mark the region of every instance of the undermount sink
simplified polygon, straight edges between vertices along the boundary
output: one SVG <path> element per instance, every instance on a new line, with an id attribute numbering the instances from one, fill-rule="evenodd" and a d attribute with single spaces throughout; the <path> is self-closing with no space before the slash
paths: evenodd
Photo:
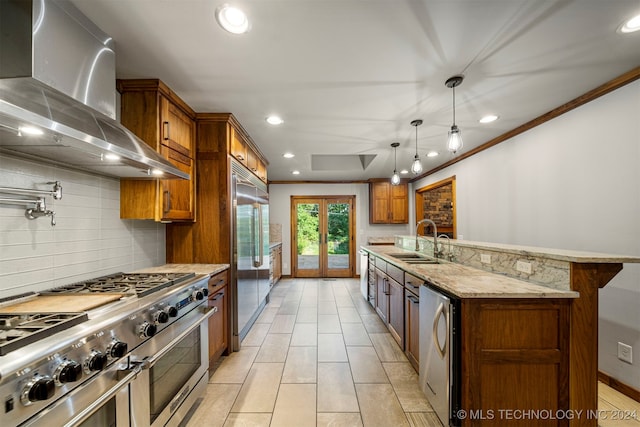
<path id="1" fill-rule="evenodd" d="M 439 264 L 438 260 L 428 258 L 419 254 L 415 253 L 393 253 L 387 255 L 391 257 L 395 258 L 409 264 Z"/>

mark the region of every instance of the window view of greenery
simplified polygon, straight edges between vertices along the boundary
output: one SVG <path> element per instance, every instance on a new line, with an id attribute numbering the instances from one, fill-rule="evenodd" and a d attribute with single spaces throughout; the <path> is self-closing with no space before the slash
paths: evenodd
<path id="1" fill-rule="evenodd" d="M 301 203 L 297 205 L 297 247 L 299 255 L 319 255 L 319 204 L 303 204 Z"/>
<path id="2" fill-rule="evenodd" d="M 333 203 L 328 205 L 328 254 L 349 254 L 349 204 L 343 203 Z"/>
<path id="3" fill-rule="evenodd" d="M 319 249 L 319 204 L 297 204 L 297 230 L 298 236 L 297 243 L 298 255 L 318 255 Z M 328 228 L 327 245 L 329 254 L 349 254 L 349 204 L 339 203 L 333 203 L 328 205 Z"/>

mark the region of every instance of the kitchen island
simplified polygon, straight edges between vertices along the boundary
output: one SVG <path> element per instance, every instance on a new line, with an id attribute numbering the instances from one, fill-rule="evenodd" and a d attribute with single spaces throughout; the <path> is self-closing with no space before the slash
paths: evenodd
<path id="1" fill-rule="evenodd" d="M 457 421 L 462 425 L 548 425 L 597 426 L 597 325 L 598 317 L 597 290 L 605 285 L 621 270 L 623 262 L 640 262 L 640 258 L 610 255 L 452 241 L 448 251 L 455 262 L 440 260 L 436 263 L 417 264 L 397 258 L 397 254 L 414 253 L 415 237 L 399 238 L 399 246 L 363 246 L 376 266 L 376 275 L 385 276 L 388 283 L 400 269 L 406 278 L 411 277 L 459 301 L 459 346 L 454 357 L 459 397 L 455 411 L 463 411 Z M 393 294 L 393 287 L 382 286 L 383 295 Z M 420 335 L 432 325 L 419 323 Z M 491 263 L 480 269 L 488 253 L 491 257 Z M 410 342 L 400 341 L 400 345 L 406 350 Z M 387 270 L 389 274 L 378 268 L 378 264 Z M 517 419 L 523 413 L 527 418 Z"/>

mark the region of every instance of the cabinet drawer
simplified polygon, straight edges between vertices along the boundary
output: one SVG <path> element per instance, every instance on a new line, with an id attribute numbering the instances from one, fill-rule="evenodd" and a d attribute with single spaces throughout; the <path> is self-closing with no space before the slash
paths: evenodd
<path id="1" fill-rule="evenodd" d="M 419 295 L 419 289 L 421 285 L 425 282 L 424 280 L 408 273 L 405 273 L 404 285 L 406 290 L 416 295 Z"/>
<path id="2" fill-rule="evenodd" d="M 400 284 L 404 284 L 404 271 L 397 267 L 391 264 L 387 264 L 387 271 L 386 269 L 387 275 L 388 275 Z"/>
<path id="3" fill-rule="evenodd" d="M 216 274 L 210 277 L 208 283 L 208 287 L 209 295 L 211 295 L 219 288 L 226 285 L 228 280 L 227 277 L 228 270 L 224 271 Z"/>
<path id="4" fill-rule="evenodd" d="M 374 259 L 374 267 L 384 272 L 386 272 L 387 267 L 387 263 L 383 259 L 376 257 Z"/>

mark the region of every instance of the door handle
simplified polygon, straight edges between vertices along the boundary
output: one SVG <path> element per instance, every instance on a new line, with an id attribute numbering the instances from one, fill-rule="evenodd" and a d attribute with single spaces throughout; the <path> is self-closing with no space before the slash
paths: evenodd
<path id="1" fill-rule="evenodd" d="M 170 124 L 168 121 L 164 121 L 163 124 L 163 139 L 166 141 L 170 139 Z"/>
<path id="2" fill-rule="evenodd" d="M 434 318 L 433 327 L 433 341 L 436 348 L 439 354 L 441 359 L 445 358 L 447 352 L 449 331 L 448 328 L 448 319 L 446 319 L 446 325 L 445 342 L 443 347 L 441 347 L 438 338 L 437 331 L 440 318 L 443 315 L 445 315 L 445 308 L 444 303 L 441 302 L 437 310 Z"/>

